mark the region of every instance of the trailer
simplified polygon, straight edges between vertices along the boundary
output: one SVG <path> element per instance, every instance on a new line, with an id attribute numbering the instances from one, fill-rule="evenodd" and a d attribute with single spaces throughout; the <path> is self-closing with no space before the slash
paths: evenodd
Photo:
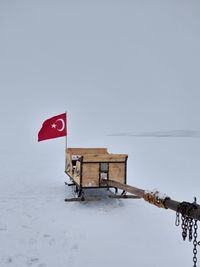
<path id="1" fill-rule="evenodd" d="M 118 198 L 128 198 L 128 196 L 125 197 L 125 192 L 123 189 L 121 195 L 117 195 L 118 191 L 118 187 L 102 183 L 102 180 L 111 180 L 123 184 L 127 184 L 127 164 L 128 154 L 114 154 L 108 153 L 107 148 L 67 148 L 66 150 L 65 171 L 72 183 L 66 183 L 70 186 L 75 186 L 75 191 L 77 194 L 77 199 L 66 199 L 66 201 L 71 201 L 86 200 L 86 197 L 84 197 L 84 193 L 86 189 L 94 189 L 107 188 L 105 189 L 114 188 L 115 190 L 115 197 L 112 193 L 109 197 Z M 133 196 L 129 196 L 133 198 Z"/>

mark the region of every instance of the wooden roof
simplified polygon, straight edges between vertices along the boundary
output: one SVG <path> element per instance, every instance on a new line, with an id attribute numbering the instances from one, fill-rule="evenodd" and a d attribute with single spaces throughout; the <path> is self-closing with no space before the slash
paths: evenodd
<path id="1" fill-rule="evenodd" d="M 128 156 L 129 155 L 123 154 L 88 154 L 83 156 L 83 162 L 113 162 L 125 162 Z"/>
<path id="2" fill-rule="evenodd" d="M 105 162 L 125 162 L 128 156 L 127 154 L 109 154 L 107 150 L 107 148 L 66 148 L 66 152 L 70 154 L 71 156 L 75 155 L 79 156 L 78 155 L 83 157 L 83 162 Z"/>
<path id="3" fill-rule="evenodd" d="M 107 148 L 68 148 L 67 147 L 66 152 L 71 154 L 72 156 L 72 154 L 77 155 L 93 154 L 108 154 Z"/>

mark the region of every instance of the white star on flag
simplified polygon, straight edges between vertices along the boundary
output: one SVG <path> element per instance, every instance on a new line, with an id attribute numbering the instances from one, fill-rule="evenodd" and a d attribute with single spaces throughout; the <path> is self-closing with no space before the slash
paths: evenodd
<path id="1" fill-rule="evenodd" d="M 56 124 L 54 124 L 56 123 L 52 124 L 52 128 L 56 128 Z"/>

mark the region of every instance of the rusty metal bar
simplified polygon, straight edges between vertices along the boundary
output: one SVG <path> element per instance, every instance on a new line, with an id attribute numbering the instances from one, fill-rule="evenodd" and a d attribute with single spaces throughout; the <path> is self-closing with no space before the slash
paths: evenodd
<path id="1" fill-rule="evenodd" d="M 113 187 L 116 187 L 120 189 L 133 194 L 139 197 L 144 199 L 145 193 L 146 191 L 142 189 L 125 184 L 122 184 L 118 182 L 110 180 L 102 179 L 101 184 Z M 176 201 L 169 198 L 166 198 L 163 203 L 165 208 L 168 209 L 170 209 L 176 212 L 177 212 L 181 203 L 181 202 Z M 190 210 L 190 212 L 188 215 L 187 212 L 184 214 L 194 219 L 196 219 L 200 221 L 200 205 L 196 204 L 196 205 L 195 209 Z M 193 203 L 191 203 L 189 204 L 193 205 Z"/>

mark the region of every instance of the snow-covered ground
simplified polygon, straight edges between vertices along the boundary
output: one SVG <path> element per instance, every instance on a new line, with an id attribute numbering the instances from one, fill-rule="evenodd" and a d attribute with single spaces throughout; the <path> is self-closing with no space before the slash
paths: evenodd
<path id="1" fill-rule="evenodd" d="M 14 266 L 18 267 L 29 266 L 46 266 L 51 267 L 58 266 L 62 267 L 67 266 L 73 267 L 77 266 L 123 266 L 128 264 L 142 266 L 172 266 L 180 264 L 184 266 L 192 266 L 192 245 L 182 241 L 180 229 L 175 227 L 175 214 L 171 211 L 159 209 L 148 204 L 141 200 L 110 200 L 106 199 L 101 201 L 84 203 L 67 203 L 62 200 L 73 195 L 72 188 L 65 187 L 64 182 L 66 178 L 63 172 L 64 164 L 64 156 L 63 152 L 64 140 L 50 140 L 45 144 L 39 144 L 35 143 L 36 149 L 25 149 L 21 154 L 14 145 L 11 153 L 5 150 L 1 157 L 2 161 L 0 185 L 1 194 L 0 209 L 0 233 L 1 241 L 0 266 Z M 197 172 L 199 173 L 198 166 L 191 162 L 192 155 L 187 152 L 187 156 L 183 156 L 182 149 L 186 146 L 200 151 L 196 146 L 197 141 L 188 140 L 177 141 L 152 139 L 140 141 L 135 139 L 132 146 L 130 139 L 121 139 L 119 151 L 124 145 L 124 152 L 129 152 L 128 173 L 128 183 L 142 188 L 151 189 L 156 186 L 178 200 L 192 200 L 194 195 L 198 196 L 199 192 Z M 117 140 L 107 138 L 107 142 L 117 150 Z M 177 152 L 177 147 L 173 146 L 178 143 L 182 151 Z M 171 156 L 166 156 L 166 148 Z M 190 166 L 191 176 L 187 171 Z M 184 166 L 187 160 L 188 166 Z M 200 157 L 199 153 L 196 157 Z"/>
<path id="2" fill-rule="evenodd" d="M 192 266 L 192 244 L 182 241 L 180 228 L 175 227 L 175 212 L 156 208 L 141 200 L 103 200 L 98 202 L 80 203 L 65 203 L 63 199 L 72 195 L 72 188 L 65 187 L 64 158 L 65 139 L 63 138 L 37 143 L 37 134 L 43 121 L 52 116 L 68 111 L 68 138 L 67 142 L 69 147 L 107 147 L 110 153 L 128 153 L 128 183 L 144 189 L 151 190 L 155 188 L 177 200 L 192 201 L 194 196 L 200 199 L 200 139 L 191 137 L 156 137 L 156 133 L 180 133 L 194 131 L 199 132 L 200 94 L 199 66 L 200 62 L 200 22 L 198 1 L 122 1 L 54 1 L 8 1 L 0 0 L 0 9 L 0 152 L 0 267 L 73 267 L 132 266 L 147 267 Z M 134 136 L 126 133 L 144 133 Z M 145 136 L 152 132 L 154 136 Z"/>

